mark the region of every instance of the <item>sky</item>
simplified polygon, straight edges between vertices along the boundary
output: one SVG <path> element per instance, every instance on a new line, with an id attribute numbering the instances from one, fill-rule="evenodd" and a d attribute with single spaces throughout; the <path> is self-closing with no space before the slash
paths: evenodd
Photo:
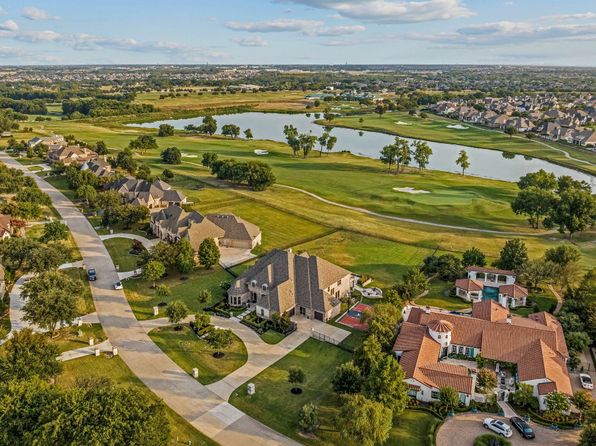
<path id="1" fill-rule="evenodd" d="M 30 3 L 26 0 L 0 0 L 0 65 L 115 64 L 453 64 L 494 64 L 596 66 L 596 2 L 592 0 L 187 0 L 98 0 L 39 0 Z"/>

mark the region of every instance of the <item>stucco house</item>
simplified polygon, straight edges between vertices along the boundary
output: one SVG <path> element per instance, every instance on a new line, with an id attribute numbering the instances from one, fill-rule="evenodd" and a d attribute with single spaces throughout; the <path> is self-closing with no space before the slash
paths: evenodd
<path id="1" fill-rule="evenodd" d="M 156 208 L 167 207 L 171 205 L 177 205 L 179 206 L 190 203 L 184 194 L 174 189 L 167 183 L 158 179 L 152 182 L 131 177 L 124 177 L 107 186 L 108 189 L 115 190 L 120 194 L 124 203 L 147 207 L 151 209 Z"/>
<path id="2" fill-rule="evenodd" d="M 273 313 L 285 314 L 289 316 L 300 315 L 325 322 L 339 314 L 341 299 L 353 290 L 354 283 L 350 272 L 319 257 L 305 253 L 297 254 L 290 250 L 281 250 L 277 249 L 269 252 L 236 279 L 228 290 L 228 303 L 232 306 L 254 306 L 258 316 L 269 319 Z"/>
<path id="3" fill-rule="evenodd" d="M 502 306 L 506 308 L 513 308 L 526 305 L 528 294 L 528 289 L 515 283 L 517 277 L 516 272 L 505 270 L 472 266 L 466 268 L 468 278 L 458 279 L 455 283 L 456 295 L 461 298 L 469 302 L 478 302 L 484 300 L 494 300 Z"/>
<path id="4" fill-rule="evenodd" d="M 430 402 L 437 401 L 440 389 L 447 386 L 455 388 L 459 392 L 461 402 L 467 405 L 474 397 L 476 368 L 452 363 L 447 359 L 447 354 L 454 353 L 467 356 L 472 360 L 477 356 L 497 362 L 514 364 L 517 369 L 517 382 L 531 385 L 542 410 L 546 409 L 545 399 L 547 394 L 555 390 L 572 396 L 572 388 L 566 364 L 569 356 L 561 325 L 553 315 L 545 312 L 531 314 L 528 318 L 513 316 L 504 308 L 490 299 L 474 303 L 471 316 L 436 311 L 426 308 L 406 306 L 403 311 L 404 320 L 393 348 L 395 354 L 404 370 L 410 388 L 409 395 L 421 401 Z"/>
<path id="5" fill-rule="evenodd" d="M 152 214 L 150 224 L 153 233 L 162 240 L 173 243 L 183 238 L 188 239 L 196 253 L 203 239 L 212 238 L 221 247 L 228 247 L 252 249 L 261 243 L 261 231 L 257 226 L 231 214 L 216 214 L 204 216 L 196 211 L 187 212 L 178 205 L 173 204 L 168 207 Z"/>

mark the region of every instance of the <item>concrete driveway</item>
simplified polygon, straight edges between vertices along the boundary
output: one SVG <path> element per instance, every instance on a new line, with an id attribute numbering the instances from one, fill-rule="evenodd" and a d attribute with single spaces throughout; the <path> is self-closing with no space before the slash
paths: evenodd
<path id="1" fill-rule="evenodd" d="M 448 418 L 440 428 L 437 434 L 437 446 L 472 446 L 475 438 L 480 435 L 492 432 L 482 426 L 484 418 L 490 417 L 500 419 L 510 425 L 511 424 L 508 419 L 484 413 L 465 413 Z M 535 439 L 530 441 L 523 439 L 517 430 L 512 426 L 513 432 L 513 436 L 509 439 L 514 446 L 526 446 L 530 445 L 551 446 L 573 446 L 578 443 L 580 430 L 563 430 L 556 432 L 546 427 L 531 422 L 530 425 L 534 430 L 536 435 Z"/>

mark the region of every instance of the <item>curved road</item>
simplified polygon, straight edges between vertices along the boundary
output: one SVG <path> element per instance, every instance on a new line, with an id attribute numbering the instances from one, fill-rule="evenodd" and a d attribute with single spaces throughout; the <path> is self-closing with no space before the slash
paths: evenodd
<path id="1" fill-rule="evenodd" d="M 224 446 L 249 445 L 296 445 L 300 444 L 278 433 L 240 411 L 187 374 L 154 344 L 134 315 L 122 290 L 113 290 L 113 284 L 119 280 L 115 267 L 102 241 L 92 226 L 72 202 L 50 184 L 4 153 L 0 151 L 0 161 L 11 167 L 16 168 L 35 179 L 40 188 L 51 197 L 53 205 L 69 227 L 85 263 L 97 270 L 98 280 L 90 285 L 99 320 L 112 344 L 118 348 L 121 357 L 136 376 L 171 408 L 204 434 Z"/>

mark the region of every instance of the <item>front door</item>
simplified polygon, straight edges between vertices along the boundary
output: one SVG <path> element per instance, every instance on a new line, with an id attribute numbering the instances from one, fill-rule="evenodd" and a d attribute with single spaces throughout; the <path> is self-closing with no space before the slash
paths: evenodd
<path id="1" fill-rule="evenodd" d="M 304 316 L 306 313 L 306 309 L 304 307 L 300 307 L 300 311 L 299 309 L 300 315 Z"/>
<path id="2" fill-rule="evenodd" d="M 316 320 L 324 321 L 324 317 L 323 313 L 316 311 L 315 311 L 314 315 Z"/>

